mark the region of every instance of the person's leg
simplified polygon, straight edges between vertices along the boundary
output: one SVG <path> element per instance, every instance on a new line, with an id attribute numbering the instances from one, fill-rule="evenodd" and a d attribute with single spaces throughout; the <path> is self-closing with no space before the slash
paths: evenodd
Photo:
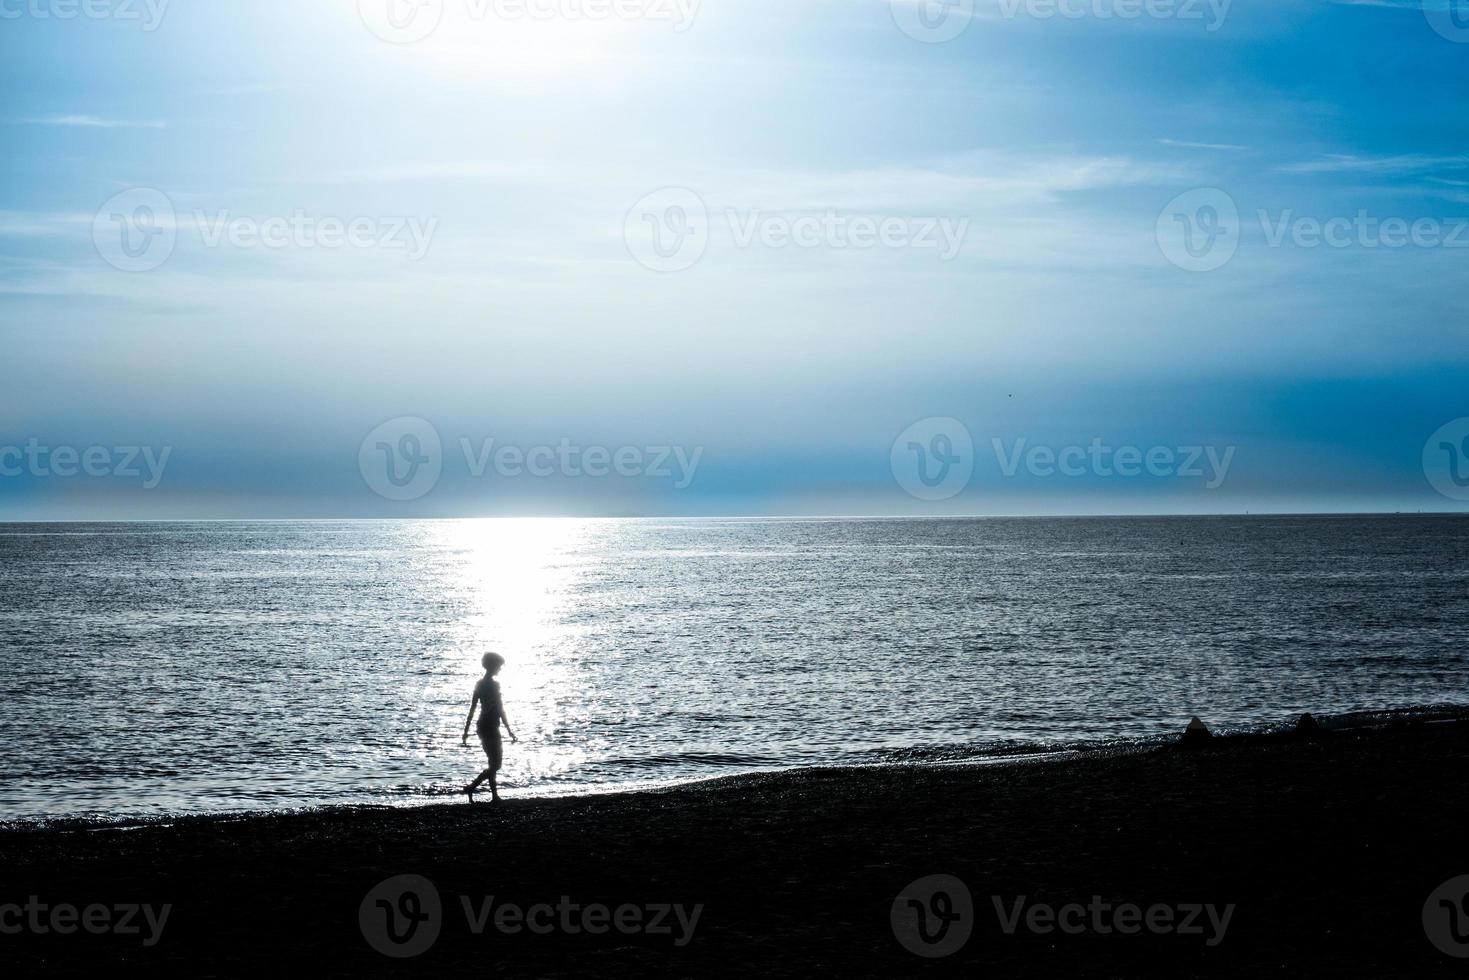
<path id="1" fill-rule="evenodd" d="M 490 782 L 493 801 L 499 799 L 495 776 L 501 764 L 502 753 L 498 732 L 494 737 L 481 733 L 482 747 L 487 756 L 488 766 L 465 790 L 472 802 L 474 793 L 486 780 Z"/>
<path id="2" fill-rule="evenodd" d="M 488 765 L 475 779 L 472 783 L 465 787 L 465 791 L 469 796 L 472 803 L 474 792 L 487 780 L 492 780 L 494 775 L 495 758 L 488 740 L 482 731 L 480 737 L 482 748 L 486 753 Z"/>
<path id="3" fill-rule="evenodd" d="M 502 764 L 503 755 L 501 738 L 498 729 L 486 747 L 490 762 L 489 779 L 492 795 L 492 800 L 498 802 L 499 798 L 497 782 L 497 774 Z"/>

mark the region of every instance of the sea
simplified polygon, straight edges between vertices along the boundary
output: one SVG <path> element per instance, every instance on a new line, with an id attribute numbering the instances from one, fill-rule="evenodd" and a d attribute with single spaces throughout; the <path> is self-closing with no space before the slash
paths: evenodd
<path id="1" fill-rule="evenodd" d="M 1196 715 L 1218 732 L 1271 730 L 1297 718 L 1469 704 L 1469 518 L 1413 515 L 1346 517 L 722 520 L 514 520 L 0 525 L 0 824 L 103 821 L 363 804 L 406 806 L 449 801 L 485 764 L 476 736 L 460 743 L 483 653 L 501 653 L 504 708 L 520 741 L 506 744 L 501 789 L 509 797 L 590 793 L 792 767 L 956 762 L 1172 739 Z"/>

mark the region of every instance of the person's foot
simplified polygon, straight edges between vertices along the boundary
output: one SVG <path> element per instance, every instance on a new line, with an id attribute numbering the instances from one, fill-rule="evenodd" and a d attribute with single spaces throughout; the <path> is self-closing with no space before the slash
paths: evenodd
<path id="1" fill-rule="evenodd" d="M 492 803 L 500 803 L 501 799 L 498 793 L 494 793 L 492 796 Z"/>
<path id="2" fill-rule="evenodd" d="M 474 802 L 475 787 L 472 785 L 467 785 L 461 790 L 467 794 L 470 803 Z"/>

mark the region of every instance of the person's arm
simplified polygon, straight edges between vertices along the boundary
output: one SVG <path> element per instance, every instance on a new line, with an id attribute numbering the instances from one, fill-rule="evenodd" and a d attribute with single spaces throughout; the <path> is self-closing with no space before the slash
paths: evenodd
<path id="1" fill-rule="evenodd" d="M 476 689 L 472 701 L 471 707 L 465 724 L 462 742 L 463 745 L 468 746 L 469 730 L 474 718 L 475 712 L 479 703 L 479 696 L 478 689 Z"/>
<path id="2" fill-rule="evenodd" d="M 511 727 L 508 717 L 505 712 L 502 703 L 498 707 L 499 717 L 511 739 L 512 743 L 518 743 L 518 739 Z"/>

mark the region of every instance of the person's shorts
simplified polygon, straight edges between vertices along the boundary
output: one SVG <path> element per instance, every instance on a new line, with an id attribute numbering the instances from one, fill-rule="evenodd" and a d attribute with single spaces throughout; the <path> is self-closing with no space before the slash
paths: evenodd
<path id="1" fill-rule="evenodd" d="M 497 770 L 501 768 L 503 755 L 501 733 L 496 729 L 479 729 L 478 734 L 483 748 L 489 760 L 491 770 Z"/>

